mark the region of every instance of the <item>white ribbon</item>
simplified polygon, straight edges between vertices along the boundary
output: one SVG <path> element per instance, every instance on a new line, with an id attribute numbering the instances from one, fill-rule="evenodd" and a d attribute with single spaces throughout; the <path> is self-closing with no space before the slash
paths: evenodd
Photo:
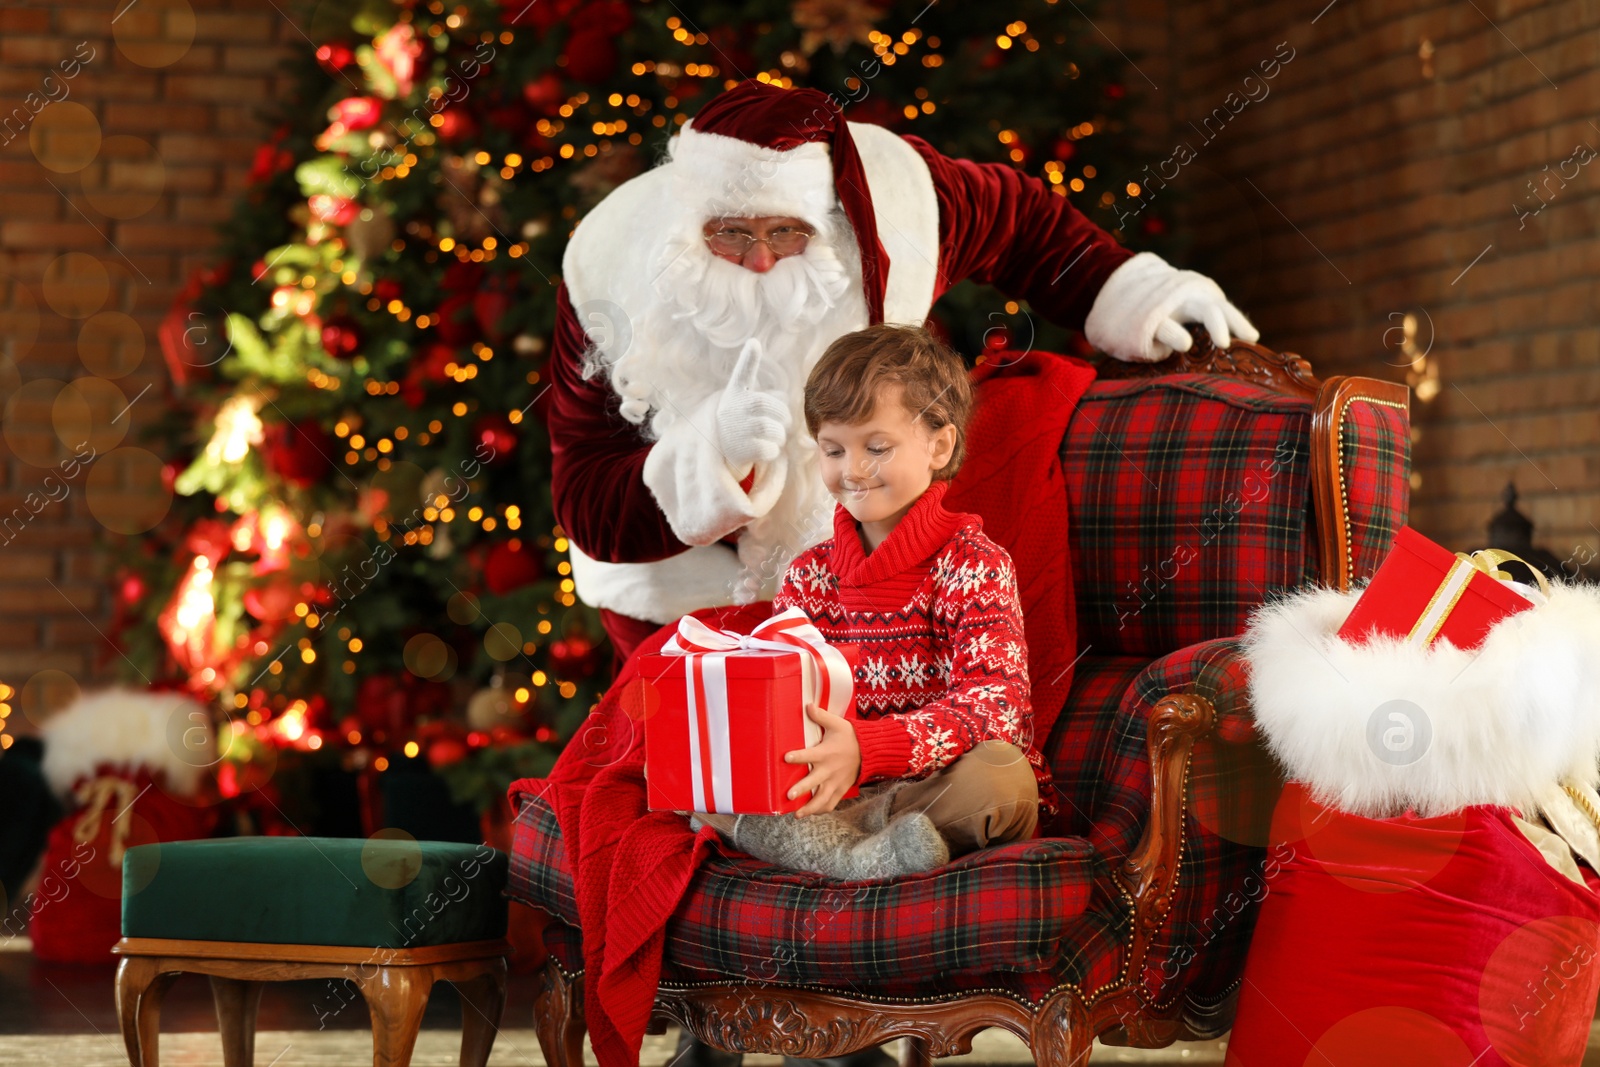
<path id="1" fill-rule="evenodd" d="M 692 788 L 695 811 L 733 813 L 731 752 L 726 661 L 729 656 L 754 650 L 793 654 L 800 656 L 803 705 L 817 704 L 836 715 L 844 715 L 853 702 L 853 680 L 848 660 L 840 650 L 829 645 L 802 609 L 794 606 L 763 621 L 749 634 L 718 630 L 689 615 L 679 619 L 677 632 L 660 647 L 661 654 L 686 656 L 685 672 Z M 807 748 L 821 740 L 821 730 L 803 710 Z M 709 784 L 703 767 L 710 765 Z"/>

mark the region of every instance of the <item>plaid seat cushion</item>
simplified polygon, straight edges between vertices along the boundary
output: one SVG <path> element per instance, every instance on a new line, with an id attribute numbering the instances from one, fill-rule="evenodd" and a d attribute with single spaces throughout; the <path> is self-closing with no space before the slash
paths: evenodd
<path id="1" fill-rule="evenodd" d="M 1116 975 L 1118 941 L 1126 921 L 1121 905 L 1108 900 L 1104 868 L 1086 840 L 1069 837 L 1031 840 L 974 852 L 926 874 L 881 882 L 839 883 L 811 873 L 781 869 L 725 847 L 713 851 L 668 926 L 664 980 L 681 982 L 744 981 L 824 987 L 847 980 L 850 986 L 883 995 L 921 996 L 930 992 L 993 987 L 1002 975 L 1014 977 L 1018 994 L 1041 995 L 1059 982 L 1108 981 Z M 553 811 L 541 798 L 529 797 L 516 819 L 509 893 L 513 898 L 552 912 L 570 929 L 578 926 L 571 870 Z M 559 930 L 551 948 L 563 966 L 576 967 L 582 958 L 569 930 Z"/>
<path id="2" fill-rule="evenodd" d="M 1079 644 L 1096 655 L 1136 655 L 1150 658 L 1203 641 L 1240 633 L 1250 610 L 1276 591 L 1296 588 L 1316 573 L 1315 529 L 1310 516 L 1309 400 L 1280 395 L 1248 381 L 1198 374 L 1180 374 L 1158 378 L 1096 381 L 1081 401 L 1061 447 L 1070 500 Z"/>

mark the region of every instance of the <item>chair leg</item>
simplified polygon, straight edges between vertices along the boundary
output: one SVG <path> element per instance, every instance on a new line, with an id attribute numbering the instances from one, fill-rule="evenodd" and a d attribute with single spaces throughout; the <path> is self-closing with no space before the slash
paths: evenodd
<path id="1" fill-rule="evenodd" d="M 547 962 L 543 975 L 543 985 L 535 1001 L 535 1024 L 546 1063 L 551 1067 L 583 1067 L 583 1040 L 585 1029 L 582 1006 L 581 980 L 569 980 L 552 961 Z"/>
<path id="2" fill-rule="evenodd" d="M 1082 1004 L 1069 990 L 1062 990 L 1046 1001 L 1034 1017 L 1029 1043 L 1037 1067 L 1087 1067 L 1092 1050 L 1094 1037 L 1087 1013 Z"/>
<path id="3" fill-rule="evenodd" d="M 225 1067 L 253 1067 L 253 1059 L 257 1014 L 263 983 L 259 982 L 211 976 L 210 983 L 223 1046 L 223 1060 Z"/>
<path id="4" fill-rule="evenodd" d="M 132 1067 L 159 1067 L 159 1020 L 161 1004 L 167 990 L 178 975 L 173 972 L 162 972 L 158 961 L 149 957 L 124 957 L 119 965 L 116 978 L 115 995 L 121 1030 Z"/>
<path id="5" fill-rule="evenodd" d="M 356 980 L 371 1013 L 374 1046 L 373 1067 L 409 1067 L 410 1062 L 433 982 L 432 968 L 425 966 L 378 966 L 370 976 L 363 975 Z"/>
<path id="6" fill-rule="evenodd" d="M 905 1050 L 901 1060 L 901 1067 L 931 1067 L 933 1061 L 930 1044 L 927 1038 L 918 1036 L 907 1036 Z"/>
<path id="7" fill-rule="evenodd" d="M 455 983 L 462 1003 L 463 1035 L 460 1062 L 461 1067 L 486 1067 L 502 1019 L 507 989 L 507 964 L 503 958 L 493 962 L 489 971 L 476 977 Z"/>

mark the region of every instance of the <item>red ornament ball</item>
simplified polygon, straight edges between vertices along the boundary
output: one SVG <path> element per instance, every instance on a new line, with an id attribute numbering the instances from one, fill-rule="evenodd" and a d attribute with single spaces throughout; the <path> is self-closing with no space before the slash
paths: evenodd
<path id="1" fill-rule="evenodd" d="M 544 568 L 538 552 L 518 538 L 495 543 L 490 549 L 484 567 L 485 583 L 490 592 L 496 595 L 503 595 L 530 584 L 543 576 Z"/>
<path id="2" fill-rule="evenodd" d="M 518 437 L 512 425 L 505 415 L 489 414 L 481 417 L 474 426 L 475 454 L 480 461 L 487 463 L 499 463 L 511 459 L 518 444 Z"/>
<path id="3" fill-rule="evenodd" d="M 362 344 L 362 335 L 357 325 L 349 315 L 335 315 L 324 321 L 321 333 L 321 341 L 323 349 L 329 356 L 339 359 L 349 359 L 358 352 Z"/>
<path id="4" fill-rule="evenodd" d="M 440 123 L 437 128 L 439 139 L 446 144 L 454 144 L 474 138 L 478 132 L 478 125 L 471 115 L 461 109 L 451 109 L 439 113 Z"/>
<path id="5" fill-rule="evenodd" d="M 294 423 L 275 423 L 266 428 L 263 435 L 262 454 L 268 469 L 290 483 L 310 487 L 332 470 L 332 455 L 336 446 L 319 424 L 312 419 Z"/>
<path id="6" fill-rule="evenodd" d="M 617 63 L 617 50 L 612 36 L 599 27 L 573 31 L 568 41 L 565 52 L 567 74 L 579 81 L 593 83 L 605 82 L 612 75 Z"/>
<path id="7" fill-rule="evenodd" d="M 566 89 L 558 75 L 551 71 L 547 71 L 538 78 L 524 85 L 522 91 L 523 100 L 533 109 L 547 116 L 556 114 L 566 99 L 567 94 Z"/>
<path id="8" fill-rule="evenodd" d="M 468 754 L 468 748 L 462 741 L 454 737 L 443 737 L 429 744 L 426 750 L 426 757 L 431 768 L 438 769 L 458 762 Z"/>

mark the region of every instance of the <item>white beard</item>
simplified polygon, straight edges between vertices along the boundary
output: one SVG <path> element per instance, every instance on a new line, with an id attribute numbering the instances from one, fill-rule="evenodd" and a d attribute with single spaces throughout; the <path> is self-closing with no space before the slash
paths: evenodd
<path id="1" fill-rule="evenodd" d="M 620 413 L 652 440 L 726 386 L 746 340 L 758 338 L 764 351 L 757 387 L 789 404 L 794 429 L 786 445 L 787 474 L 781 494 L 769 512 L 745 526 L 738 539 L 743 575 L 729 595 L 736 604 L 770 596 L 794 555 L 831 535 L 834 504 L 818 474 L 814 439 L 804 430 L 803 391 L 808 375 L 827 346 L 840 336 L 868 325 L 856 236 L 840 211 L 819 224 L 804 253 L 783 258 L 770 270 L 760 274 L 713 255 L 705 243 L 698 214 L 676 213 L 666 238 L 649 263 L 644 284 L 630 286 L 638 306 L 625 308 L 624 328 L 612 330 L 606 344 L 595 343 L 584 357 L 585 378 L 603 370 L 622 401 Z"/>

